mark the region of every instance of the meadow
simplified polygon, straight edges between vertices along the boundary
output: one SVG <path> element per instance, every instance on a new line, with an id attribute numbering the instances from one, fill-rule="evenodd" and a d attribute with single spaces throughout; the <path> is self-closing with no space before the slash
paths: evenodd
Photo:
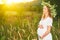
<path id="1" fill-rule="evenodd" d="M 38 39 L 37 36 L 37 32 L 38 24 L 40 20 L 42 15 L 40 15 L 42 14 L 37 12 L 33 11 L 35 12 L 29 11 L 25 11 L 27 12 L 17 13 L 17 15 L 9 15 L 11 16 L 7 15 L 2 15 L 1 13 L 0 18 L 0 40 L 33 40 L 33 39 L 37 40 Z M 60 26 L 59 28 L 58 23 L 60 24 L 60 22 L 58 22 L 57 18 L 54 18 L 52 30 L 51 31 L 53 36 L 53 40 L 60 40 L 60 28 L 59 30 Z M 60 19 L 59 18 L 59 20 L 60 20 Z"/>

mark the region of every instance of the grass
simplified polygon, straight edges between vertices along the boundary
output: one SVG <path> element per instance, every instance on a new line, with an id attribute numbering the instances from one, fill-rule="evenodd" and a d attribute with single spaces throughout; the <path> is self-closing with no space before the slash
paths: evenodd
<path id="1" fill-rule="evenodd" d="M 37 27 L 39 20 L 40 22 L 41 14 L 40 13 L 32 12 L 23 12 L 25 13 L 13 16 L 4 16 L 3 19 L 0 19 L 1 20 L 0 27 L 0 40 L 31 40 L 36 39 L 37 40 L 37 28 L 39 27 Z M 59 38 L 60 38 L 59 34 L 60 36 L 60 33 L 58 32 L 58 28 L 56 27 L 57 25 L 57 21 L 54 21 L 52 31 L 53 36 L 53 40 L 60 40 Z"/>

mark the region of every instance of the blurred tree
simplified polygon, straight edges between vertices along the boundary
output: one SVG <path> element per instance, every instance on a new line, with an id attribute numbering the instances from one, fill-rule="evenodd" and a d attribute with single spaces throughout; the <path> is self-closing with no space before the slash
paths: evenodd
<path id="1" fill-rule="evenodd" d="M 57 16 L 59 16 L 60 14 L 60 0 L 50 0 L 51 2 L 51 4 L 56 4 L 57 5 L 56 9 L 58 14 Z"/>

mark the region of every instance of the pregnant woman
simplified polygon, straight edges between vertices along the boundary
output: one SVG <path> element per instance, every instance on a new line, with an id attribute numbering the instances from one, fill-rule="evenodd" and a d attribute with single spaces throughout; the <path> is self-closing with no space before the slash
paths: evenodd
<path id="1" fill-rule="evenodd" d="M 51 15 L 50 10 L 48 6 L 44 6 L 43 8 L 43 12 L 42 17 L 39 23 L 37 31 L 38 37 L 39 40 L 52 40 L 52 36 L 50 31 L 51 31 L 53 20 Z"/>

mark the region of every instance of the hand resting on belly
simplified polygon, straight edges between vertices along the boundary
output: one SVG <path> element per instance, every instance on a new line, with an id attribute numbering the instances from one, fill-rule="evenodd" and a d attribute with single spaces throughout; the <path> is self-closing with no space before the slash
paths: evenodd
<path id="1" fill-rule="evenodd" d="M 43 25 L 38 25 L 38 28 L 43 29 Z"/>

